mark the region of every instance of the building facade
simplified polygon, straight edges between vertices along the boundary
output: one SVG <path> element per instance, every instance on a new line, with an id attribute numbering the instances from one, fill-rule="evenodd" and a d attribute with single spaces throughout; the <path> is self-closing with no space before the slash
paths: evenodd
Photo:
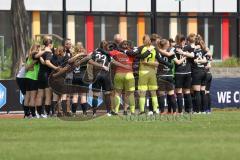
<path id="1" fill-rule="evenodd" d="M 74 43 L 80 41 L 84 43 L 89 52 L 98 46 L 99 42 L 104 39 L 108 40 L 112 40 L 115 33 L 120 33 L 126 39 L 132 40 L 137 45 L 142 45 L 142 38 L 144 34 L 151 34 L 155 25 L 154 32 L 158 33 L 163 38 L 173 38 L 178 34 L 186 35 L 190 33 L 198 33 L 204 37 L 206 43 L 212 51 L 216 60 L 223 60 L 232 56 L 239 57 L 239 6 L 240 8 L 239 0 L 150 0 L 64 0 L 24 0 L 26 8 L 30 17 L 29 25 L 31 29 L 32 36 L 40 34 L 56 34 L 62 37 L 70 38 Z M 11 5 L 11 0 L 0 0 L 0 38 L 4 43 L 5 50 L 11 47 L 11 15 L 10 11 Z"/>

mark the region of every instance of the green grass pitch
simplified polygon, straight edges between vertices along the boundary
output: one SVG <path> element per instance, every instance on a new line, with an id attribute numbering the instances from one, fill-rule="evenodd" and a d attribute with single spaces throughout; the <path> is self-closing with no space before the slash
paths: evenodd
<path id="1" fill-rule="evenodd" d="M 31 120 L 7 119 L 0 119 L 0 160 L 14 160 L 18 159 L 27 160 L 38 160 L 43 159 L 54 160 L 70 160 L 74 159 L 85 160 L 125 160 L 129 159 L 144 160 L 153 160 L 157 159 L 162 160 L 216 160 L 239 160 L 240 152 L 240 112 L 221 112 L 215 112 L 211 115 L 197 115 L 193 116 L 192 121 L 187 120 L 169 121 L 162 121 L 158 120 L 154 121 L 131 121 L 123 120 L 118 117 L 100 117 L 93 120 L 85 121 L 65 121 L 58 119 L 35 119 Z"/>

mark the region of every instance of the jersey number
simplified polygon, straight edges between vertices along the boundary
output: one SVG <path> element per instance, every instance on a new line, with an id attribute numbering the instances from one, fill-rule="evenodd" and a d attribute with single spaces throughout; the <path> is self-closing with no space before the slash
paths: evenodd
<path id="1" fill-rule="evenodd" d="M 147 61 L 148 63 L 153 56 L 152 52 L 147 58 Z"/>
<path id="2" fill-rule="evenodd" d="M 106 55 L 96 54 L 96 60 L 101 60 L 103 62 L 103 66 L 105 66 L 106 60 L 107 59 Z"/>

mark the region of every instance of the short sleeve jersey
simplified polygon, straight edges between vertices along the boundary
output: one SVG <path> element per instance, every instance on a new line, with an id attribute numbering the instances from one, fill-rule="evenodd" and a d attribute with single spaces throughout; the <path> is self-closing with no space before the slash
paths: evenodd
<path id="1" fill-rule="evenodd" d="M 186 59 L 182 62 L 184 63 L 179 64 L 175 64 L 175 73 L 178 74 L 178 73 L 182 74 L 186 73 L 190 73 L 191 72 L 187 69 L 192 68 L 188 65 L 190 65 L 188 61 L 188 59 Z M 182 47 L 178 45 L 177 45 L 173 48 L 175 48 L 174 50 L 175 54 L 175 58 L 179 60 L 183 58 L 184 56 L 180 54 L 177 50 L 178 48 L 181 49 L 182 49 Z"/>
<path id="2" fill-rule="evenodd" d="M 155 49 L 152 49 L 151 53 L 148 55 L 149 56 L 141 60 L 139 69 L 139 73 L 142 74 L 146 74 L 153 71 L 154 70 L 156 70 L 152 67 L 150 67 L 141 63 L 142 61 L 143 63 L 143 61 L 148 63 L 152 63 L 156 61 L 156 55 L 157 53 Z M 146 47 L 144 47 L 141 52 L 141 54 L 143 54 L 149 49 Z"/>
<path id="3" fill-rule="evenodd" d="M 203 49 L 196 49 L 194 52 L 194 60 L 197 59 L 201 60 L 202 59 L 205 57 L 207 52 L 202 50 Z M 192 66 L 193 72 L 204 71 L 205 71 L 205 65 L 207 64 L 199 63 L 195 63 L 194 61 Z"/>
<path id="4" fill-rule="evenodd" d="M 187 73 L 191 73 L 193 61 L 193 58 L 187 58 L 186 61 L 186 71 Z M 194 49 L 191 45 L 186 45 L 183 49 L 184 52 L 188 52 L 191 53 L 195 51 L 195 47 Z"/>
<path id="5" fill-rule="evenodd" d="M 133 62 L 133 58 L 129 57 L 124 53 L 120 52 L 116 50 L 111 51 L 109 52 L 111 57 L 118 62 L 124 65 L 128 65 L 132 66 Z M 122 67 L 117 67 L 116 69 L 116 73 L 123 73 L 132 72 L 132 69 L 128 70 L 130 69 L 126 69 Z"/>
<path id="6" fill-rule="evenodd" d="M 169 66 L 163 65 L 159 64 L 161 65 L 158 66 L 157 75 L 166 75 L 168 76 L 173 75 L 173 71 L 172 68 L 167 67 Z M 172 61 L 175 57 L 175 54 L 171 56 L 167 57 L 169 56 L 161 55 L 159 52 L 160 57 L 162 57 L 162 58 L 165 62 L 172 63 Z M 176 48 L 170 48 L 170 49 L 166 51 L 170 52 L 174 52 L 174 49 Z"/>
<path id="7" fill-rule="evenodd" d="M 100 64 L 102 64 L 102 66 L 110 67 L 109 66 L 112 60 L 110 56 L 111 55 L 109 55 L 106 53 L 96 50 L 95 50 L 92 55 L 92 60 Z"/>

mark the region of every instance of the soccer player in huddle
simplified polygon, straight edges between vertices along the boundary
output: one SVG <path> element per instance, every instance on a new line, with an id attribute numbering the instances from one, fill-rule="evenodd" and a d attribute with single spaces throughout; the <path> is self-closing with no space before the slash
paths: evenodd
<path id="1" fill-rule="evenodd" d="M 155 115 L 158 108 L 158 101 L 157 97 L 156 92 L 158 88 L 156 74 L 156 68 L 158 67 L 159 63 L 164 64 L 171 67 L 171 64 L 168 63 L 163 60 L 158 53 L 157 49 L 151 44 L 151 40 L 149 36 L 147 35 L 146 34 L 143 38 L 143 43 L 144 45 L 142 50 L 140 54 L 145 54 L 143 53 L 148 52 L 149 54 L 147 57 L 141 60 L 140 59 L 139 72 L 139 79 L 138 88 L 140 92 L 140 103 L 139 101 L 140 109 L 140 114 L 144 114 L 145 112 L 145 104 L 146 100 L 145 95 L 146 95 L 146 91 L 149 91 L 151 95 L 153 108 L 153 112 Z"/>
<path id="2" fill-rule="evenodd" d="M 53 64 L 52 65 L 51 61 L 53 54 L 52 50 L 53 46 L 53 43 L 51 38 L 49 37 L 44 37 L 43 43 L 44 47 L 44 51 L 38 53 L 33 55 L 34 59 L 39 61 L 40 66 L 38 74 L 38 91 L 35 105 L 37 108 L 38 115 L 43 118 L 47 118 L 46 117 L 44 113 L 43 104 L 44 104 L 47 115 L 49 115 L 50 114 L 52 97 L 52 92 L 48 84 L 48 79 L 52 70 L 58 70 L 59 68 Z"/>
<path id="3" fill-rule="evenodd" d="M 113 43 L 110 47 L 110 51 L 109 53 L 112 58 L 117 62 L 118 62 L 126 67 L 116 66 L 114 78 L 114 98 L 115 96 L 114 101 L 115 113 L 117 114 L 119 110 L 121 100 L 121 96 L 122 96 L 124 109 L 124 115 L 127 115 L 127 109 L 129 105 L 131 113 L 132 114 L 136 113 L 135 112 L 135 102 L 134 97 L 135 83 L 134 79 L 132 66 L 133 60 L 133 58 L 128 56 L 126 53 L 119 51 L 120 46 L 122 49 L 129 44 L 128 43 L 127 41 L 123 41 L 117 49 L 117 44 Z"/>
<path id="4" fill-rule="evenodd" d="M 171 113 L 176 114 L 176 110 L 177 106 L 176 101 L 174 90 L 174 83 L 173 74 L 172 65 L 166 66 L 168 65 L 159 65 L 158 68 L 157 72 L 158 88 L 158 96 L 159 100 L 158 100 L 160 108 L 160 113 L 163 114 L 164 112 L 164 106 L 165 92 L 167 93 L 167 97 L 168 111 L 169 115 Z M 172 60 L 173 61 L 175 57 L 174 48 L 172 48 L 171 49 L 169 40 L 165 39 L 161 39 L 158 43 L 158 48 L 160 52 L 160 55 L 166 63 L 172 64 Z"/>
<path id="5" fill-rule="evenodd" d="M 176 43 L 175 49 L 175 53 L 176 57 L 174 61 L 175 61 L 175 83 L 177 99 L 178 107 L 178 112 L 181 113 L 182 113 L 183 103 L 185 104 L 185 112 L 190 113 L 193 106 L 192 103 L 192 99 L 190 89 L 191 91 L 191 67 L 192 59 L 194 55 L 193 53 L 194 49 L 189 45 L 186 44 L 186 38 L 182 35 L 177 35 L 175 39 Z M 190 39 L 194 44 L 194 40 L 187 38 Z M 184 99 L 184 103 L 183 101 Z"/>

